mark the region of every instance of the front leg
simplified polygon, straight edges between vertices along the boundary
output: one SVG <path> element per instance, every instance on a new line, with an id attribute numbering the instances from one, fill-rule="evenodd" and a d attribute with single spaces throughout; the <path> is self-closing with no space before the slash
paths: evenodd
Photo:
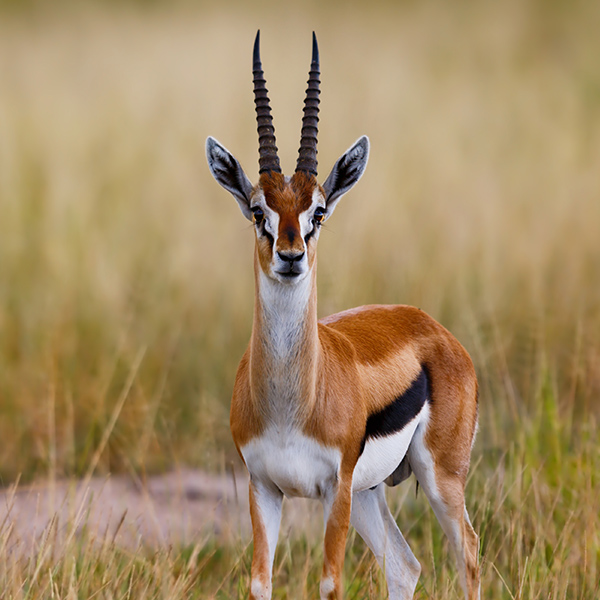
<path id="1" fill-rule="evenodd" d="M 325 523 L 324 560 L 320 591 L 321 600 L 341 600 L 343 596 L 343 583 L 342 578 L 346 539 L 350 521 L 352 496 L 352 476 L 339 479 L 337 487 L 330 496 L 326 497 L 323 502 Z"/>
<path id="2" fill-rule="evenodd" d="M 251 570 L 251 583 L 250 600 L 270 600 L 272 591 L 271 579 L 273 563 L 280 525 L 283 494 L 274 484 L 256 481 L 251 477 L 249 497 L 254 546 Z"/>

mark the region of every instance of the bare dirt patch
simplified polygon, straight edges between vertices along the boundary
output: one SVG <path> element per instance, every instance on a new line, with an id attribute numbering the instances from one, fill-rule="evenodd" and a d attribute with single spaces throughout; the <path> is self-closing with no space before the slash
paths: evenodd
<path id="1" fill-rule="evenodd" d="M 73 480 L 42 482 L 33 485 L 13 487 L 0 491 L 0 532 L 7 535 L 9 548 L 19 555 L 35 553 L 39 548 L 46 533 L 52 530 L 54 535 L 64 538 L 75 535 L 85 529 L 100 541 L 108 539 L 125 548 L 179 546 L 217 539 L 221 543 L 251 540 L 251 534 L 248 504 L 248 480 L 246 474 L 215 475 L 195 470 L 180 470 L 150 477 L 144 482 L 123 475 L 92 478 L 88 481 Z M 282 535 L 318 535 L 323 525 L 318 503 L 295 499 L 285 502 L 282 525 Z"/>

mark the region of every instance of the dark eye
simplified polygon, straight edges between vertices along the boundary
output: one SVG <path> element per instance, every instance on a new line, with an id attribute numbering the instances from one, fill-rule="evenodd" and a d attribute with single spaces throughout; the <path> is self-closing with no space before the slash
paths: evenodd
<path id="1" fill-rule="evenodd" d="M 259 207 L 255 207 L 251 209 L 253 213 L 255 222 L 258 226 L 263 221 L 264 215 L 263 211 Z"/>
<path id="2" fill-rule="evenodd" d="M 317 207 L 314 214 L 313 218 L 316 223 L 320 223 L 323 221 L 325 214 L 325 209 L 321 207 Z"/>

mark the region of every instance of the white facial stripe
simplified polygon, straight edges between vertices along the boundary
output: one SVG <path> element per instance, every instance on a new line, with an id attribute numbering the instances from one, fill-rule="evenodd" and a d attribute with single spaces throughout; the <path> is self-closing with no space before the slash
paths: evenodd
<path id="1" fill-rule="evenodd" d="M 268 206 L 262 190 L 259 190 L 253 198 L 251 203 L 252 207 L 259 207 L 262 209 L 265 216 L 265 230 L 272 236 L 274 240 L 277 240 L 279 228 L 279 214 Z"/>
<path id="2" fill-rule="evenodd" d="M 278 237 L 279 227 L 279 222 L 280 218 L 278 213 L 267 206 L 265 201 L 264 207 L 264 211 L 266 218 L 265 228 L 271 235 L 276 242 Z"/>
<path id="3" fill-rule="evenodd" d="M 320 205 L 325 206 L 325 202 L 323 197 L 318 188 L 315 188 L 313 192 L 311 206 L 299 215 L 299 220 L 301 228 L 301 232 L 303 239 L 313 228 L 313 222 L 312 222 L 315 209 Z"/>

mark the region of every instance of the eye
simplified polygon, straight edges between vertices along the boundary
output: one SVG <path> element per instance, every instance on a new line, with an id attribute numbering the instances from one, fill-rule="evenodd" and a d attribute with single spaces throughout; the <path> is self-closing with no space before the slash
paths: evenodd
<path id="1" fill-rule="evenodd" d="M 261 225 L 260 224 L 263 220 L 264 216 L 264 212 L 258 207 L 254 207 L 250 210 L 252 210 L 254 216 L 254 220 L 256 224 L 257 225 Z"/>
<path id="2" fill-rule="evenodd" d="M 314 212 L 313 219 L 316 223 L 320 224 L 323 220 L 325 215 L 325 209 L 322 207 L 317 207 Z"/>

